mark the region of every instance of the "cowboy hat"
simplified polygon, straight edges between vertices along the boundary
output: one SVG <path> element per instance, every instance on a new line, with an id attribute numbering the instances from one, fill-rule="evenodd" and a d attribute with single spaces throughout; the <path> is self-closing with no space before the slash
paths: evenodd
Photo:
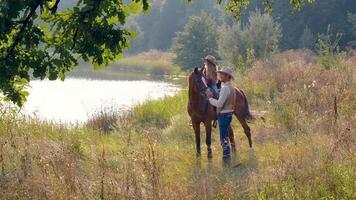
<path id="1" fill-rule="evenodd" d="M 211 55 L 208 55 L 204 58 L 202 59 L 205 61 L 207 61 L 215 65 L 217 65 L 217 62 L 215 57 Z"/>
<path id="2" fill-rule="evenodd" d="M 234 79 L 233 72 L 233 70 L 229 67 L 223 67 L 222 69 L 217 71 L 217 73 L 223 73 L 228 75 L 233 79 Z"/>

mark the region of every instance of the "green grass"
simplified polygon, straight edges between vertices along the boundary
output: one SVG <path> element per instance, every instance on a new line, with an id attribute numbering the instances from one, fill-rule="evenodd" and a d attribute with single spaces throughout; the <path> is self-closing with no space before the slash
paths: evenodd
<path id="1" fill-rule="evenodd" d="M 173 53 L 163 52 L 156 50 L 150 50 L 150 51 L 131 56 L 126 56 L 117 62 L 110 65 L 99 70 L 100 71 L 95 71 L 92 66 L 83 63 L 81 64 L 71 72 L 70 71 L 69 76 L 82 77 L 98 78 L 107 79 L 117 79 L 134 80 L 151 79 L 152 77 L 163 76 L 173 76 L 180 75 L 181 72 L 179 67 L 172 63 Z"/>
<path id="2" fill-rule="evenodd" d="M 218 130 L 213 129 L 213 159 L 209 162 L 206 156 L 204 128 L 202 131 L 202 158 L 195 158 L 194 135 L 186 109 L 188 92 L 184 90 L 173 97 L 148 101 L 138 105 L 126 113 L 105 113 L 96 115 L 87 124 L 75 126 L 51 123 L 18 115 L 3 108 L 0 116 L 0 199 L 346 199 L 355 199 L 355 151 L 355 133 L 353 135 L 355 116 L 351 114 L 355 111 L 354 70 L 355 59 L 341 59 L 342 67 L 335 66 L 328 70 L 321 66 L 312 63 L 310 67 L 297 57 L 290 61 L 291 54 L 280 54 L 280 64 L 273 68 L 257 68 L 249 71 L 245 77 L 238 77 L 237 82 L 249 97 L 252 109 L 258 108 L 267 110 L 266 122 L 257 121 L 251 125 L 255 150 L 249 150 L 247 140 L 240 125 L 234 120 L 233 124 L 238 151 L 233 157 L 232 167 L 223 168 L 219 141 Z M 333 98 L 336 93 L 338 98 L 338 117 L 336 123 L 333 112 Z M 109 125 L 113 129 L 106 132 L 98 127 Z M 264 85 L 267 80 L 272 84 Z M 273 97 L 268 95 L 273 91 Z M 289 57 L 288 61 L 283 59 Z"/>

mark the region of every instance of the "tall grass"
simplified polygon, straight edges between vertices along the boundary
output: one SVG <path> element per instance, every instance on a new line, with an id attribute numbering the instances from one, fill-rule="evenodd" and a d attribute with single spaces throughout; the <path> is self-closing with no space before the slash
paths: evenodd
<path id="1" fill-rule="evenodd" d="M 168 96 L 163 99 L 159 101 L 155 100 L 149 100 L 144 102 L 133 108 L 133 114 L 135 119 L 134 119 L 137 125 L 147 127 L 165 128 L 165 127 L 169 126 L 172 118 L 174 116 L 185 111 L 187 104 L 187 91 L 183 89 L 180 93 L 173 97 Z"/>
<path id="2" fill-rule="evenodd" d="M 304 52 L 290 51 L 276 56 L 273 60 L 255 63 L 254 67 L 243 76 L 237 75 L 236 84 L 245 91 L 254 109 L 267 111 L 266 122 L 258 121 L 251 125 L 255 150 L 250 150 L 240 125 L 234 120 L 233 126 L 235 130 L 238 152 L 233 157 L 232 166 L 227 168 L 222 167 L 221 151 L 217 129 L 213 134 L 213 158 L 210 162 L 203 156 L 197 159 L 194 152 L 195 148 L 193 133 L 186 110 L 187 98 L 186 90 L 176 96 L 142 103 L 123 116 L 104 112 L 90 120 L 87 126 L 66 126 L 21 116 L 12 111 L 1 112 L 0 125 L 0 199 L 355 199 L 355 128 L 356 94 L 355 76 L 356 55 L 351 52 L 340 55 L 340 61 L 329 69 L 325 69 L 318 61 L 318 57 Z M 106 135 L 100 127 L 112 127 Z M 109 120 L 94 120 L 108 117 Z M 204 142 L 204 129 L 201 135 Z"/>

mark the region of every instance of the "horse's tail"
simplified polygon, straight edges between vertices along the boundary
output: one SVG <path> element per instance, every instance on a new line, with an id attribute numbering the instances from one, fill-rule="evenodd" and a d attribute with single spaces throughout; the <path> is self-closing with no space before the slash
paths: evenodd
<path id="1" fill-rule="evenodd" d="M 240 89 L 241 92 L 244 98 L 245 105 L 243 113 L 244 114 L 244 118 L 248 120 L 250 120 L 255 119 L 253 115 L 251 113 L 249 109 L 249 104 L 246 96 L 244 92 L 242 92 L 244 91 Z"/>

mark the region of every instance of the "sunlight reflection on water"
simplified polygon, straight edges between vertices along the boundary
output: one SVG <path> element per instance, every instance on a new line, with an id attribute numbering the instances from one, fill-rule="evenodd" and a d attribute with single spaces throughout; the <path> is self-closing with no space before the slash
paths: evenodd
<path id="1" fill-rule="evenodd" d="M 168 95 L 173 95 L 180 89 L 176 86 L 167 82 L 149 81 L 141 81 L 101 80 L 78 79 L 70 78 L 63 81 L 30 81 L 31 87 L 27 90 L 31 93 L 24 107 L 25 114 L 34 114 L 43 119 L 65 122 L 82 122 L 87 121 L 88 117 L 100 109 L 109 107 L 113 107 L 117 109 L 128 109 L 132 106 L 148 99 L 158 99 Z"/>

